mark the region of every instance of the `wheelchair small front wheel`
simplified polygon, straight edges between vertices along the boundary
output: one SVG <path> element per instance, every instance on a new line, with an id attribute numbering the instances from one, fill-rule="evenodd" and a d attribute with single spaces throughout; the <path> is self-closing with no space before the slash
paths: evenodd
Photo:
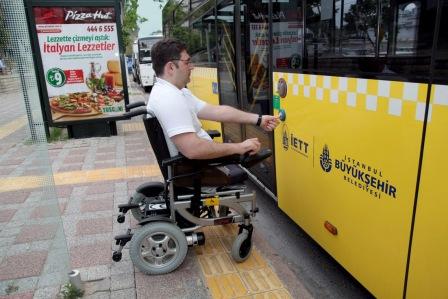
<path id="1" fill-rule="evenodd" d="M 138 208 L 131 209 L 131 212 L 133 216 L 136 220 L 140 222 L 141 221 L 145 218 L 144 205 L 143 205 L 145 202 L 146 196 L 141 193 L 137 192 L 135 192 L 131 197 L 129 201 L 129 204 L 137 204 L 142 205 Z"/>
<path id="2" fill-rule="evenodd" d="M 249 239 L 249 233 L 247 230 L 243 230 L 243 232 L 237 236 L 237 237 L 233 243 L 231 250 L 231 255 L 234 260 L 239 263 L 244 262 L 250 255 L 250 254 L 252 247 L 252 241 L 250 237 Z"/>
<path id="3" fill-rule="evenodd" d="M 130 248 L 130 257 L 135 266 L 141 271 L 147 274 L 165 274 L 173 271 L 181 265 L 185 258 L 188 250 L 188 246 L 185 235 L 178 227 L 171 223 L 165 222 L 153 222 L 142 227 L 136 232 L 131 241 Z"/>
<path id="4" fill-rule="evenodd" d="M 139 192 L 135 192 L 131 197 L 129 201 L 129 204 L 134 204 L 141 205 L 137 208 L 131 209 L 131 213 L 135 219 L 139 222 L 145 219 L 146 218 L 145 209 L 145 205 L 151 203 L 164 203 L 164 201 L 160 200 L 159 200 L 155 197 L 148 197 L 143 194 Z"/>

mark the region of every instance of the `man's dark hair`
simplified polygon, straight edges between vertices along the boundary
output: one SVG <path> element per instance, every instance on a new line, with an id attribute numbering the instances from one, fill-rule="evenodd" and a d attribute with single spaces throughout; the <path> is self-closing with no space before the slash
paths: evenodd
<path id="1" fill-rule="evenodd" d="M 151 50 L 152 66 L 157 76 L 163 75 L 164 67 L 168 62 L 173 60 L 180 59 L 181 55 L 181 52 L 187 49 L 185 44 L 179 40 L 172 38 L 166 38 L 159 41 L 153 45 Z"/>

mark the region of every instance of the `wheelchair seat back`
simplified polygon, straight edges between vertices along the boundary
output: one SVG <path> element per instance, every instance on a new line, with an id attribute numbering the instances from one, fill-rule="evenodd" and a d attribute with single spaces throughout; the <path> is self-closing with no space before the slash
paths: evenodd
<path id="1" fill-rule="evenodd" d="M 149 114 L 143 116 L 143 120 L 146 131 L 151 145 L 156 157 L 160 169 L 165 180 L 169 179 L 168 178 L 168 172 L 167 167 L 162 166 L 162 161 L 171 157 L 169 151 L 165 138 L 163 130 L 157 118 Z"/>
<path id="2" fill-rule="evenodd" d="M 197 168 L 193 167 L 190 165 L 176 165 L 175 170 L 176 175 L 180 173 L 183 175 L 189 173 L 201 173 L 201 186 L 226 186 L 239 184 L 248 179 L 247 173 L 237 165 L 233 164 L 227 164 L 219 167 L 209 166 Z M 158 162 L 161 171 L 165 181 L 169 180 L 167 167 L 162 164 L 163 160 L 171 158 L 162 127 L 156 117 L 150 114 L 148 114 L 142 117 L 148 137 Z M 187 176 L 182 179 L 176 179 L 175 184 L 177 189 L 178 188 L 192 187 L 194 176 Z"/>

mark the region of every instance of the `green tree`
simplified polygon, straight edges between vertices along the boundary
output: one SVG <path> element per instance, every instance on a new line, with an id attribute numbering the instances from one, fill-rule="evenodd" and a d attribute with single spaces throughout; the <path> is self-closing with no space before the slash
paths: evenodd
<path id="1" fill-rule="evenodd" d="M 138 0 L 126 0 L 124 15 L 122 30 L 123 36 L 123 40 L 126 51 L 129 55 L 132 51 L 133 36 L 137 33 L 139 28 L 138 24 L 147 21 L 147 19 L 138 15 L 137 12 L 138 4 Z"/>
<path id="2" fill-rule="evenodd" d="M 346 23 L 345 29 L 346 33 L 354 37 L 366 38 L 369 41 L 373 48 L 375 47 L 375 42 L 372 38 L 369 32 L 376 34 L 376 27 L 378 19 L 377 8 L 377 0 L 365 0 L 361 3 L 351 5 L 349 11 L 345 14 L 344 19 Z"/>
<path id="3" fill-rule="evenodd" d="M 163 10 L 162 17 L 162 22 L 164 25 L 164 34 L 170 37 L 174 37 L 182 41 L 186 44 L 189 51 L 197 49 L 200 43 L 200 37 L 197 32 L 191 30 L 187 27 L 182 26 L 183 23 L 188 22 L 186 19 L 187 15 L 186 11 L 184 11 L 182 6 L 183 2 L 182 0 L 169 0 L 166 4 Z"/>
<path id="4" fill-rule="evenodd" d="M 6 26 L 4 17 L 2 11 L 3 13 L 3 9 L 1 3 L 0 6 L 0 52 L 1 55 L 6 55 L 6 49 L 8 45 L 9 39 L 9 35 L 6 29 Z"/>

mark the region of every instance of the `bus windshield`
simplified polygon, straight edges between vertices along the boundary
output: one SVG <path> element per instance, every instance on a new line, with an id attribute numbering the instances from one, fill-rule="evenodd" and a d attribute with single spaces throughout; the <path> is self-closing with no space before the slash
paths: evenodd
<path id="1" fill-rule="evenodd" d="M 141 38 L 138 40 L 139 62 L 142 63 L 150 63 L 151 61 L 151 47 L 158 41 L 162 39 L 162 37 L 148 37 L 146 38 Z"/>

